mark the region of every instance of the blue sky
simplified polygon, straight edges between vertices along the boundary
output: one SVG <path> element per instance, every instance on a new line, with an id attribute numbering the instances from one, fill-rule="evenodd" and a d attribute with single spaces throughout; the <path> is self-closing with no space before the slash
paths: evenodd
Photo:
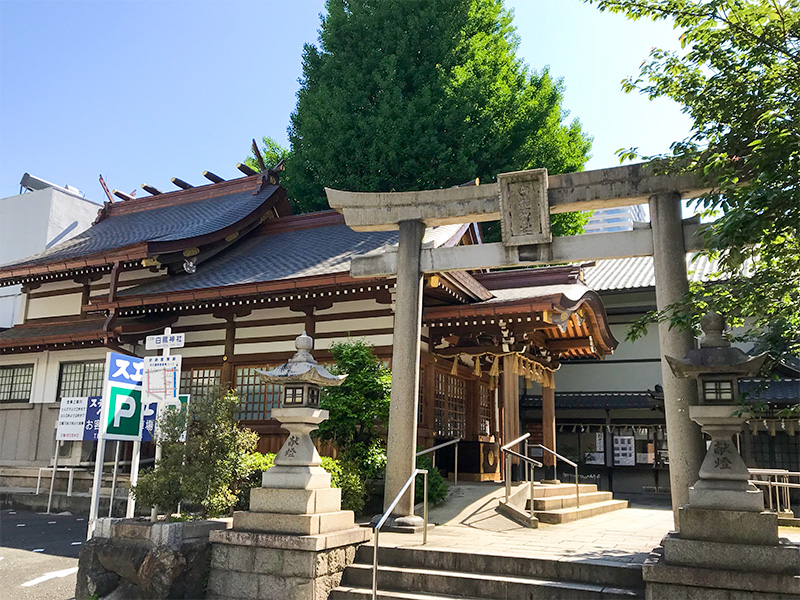
<path id="1" fill-rule="evenodd" d="M 251 139 L 268 135 L 285 144 L 288 121 L 295 104 L 303 43 L 316 42 L 324 0 L 199 2 L 187 0 L 137 2 L 120 0 L 88 1 L 0 0 L 0 198 L 18 193 L 20 176 L 26 171 L 61 185 L 75 185 L 98 203 L 105 199 L 97 177 L 102 173 L 109 187 L 131 192 L 145 182 L 165 190 L 175 189 L 169 178 L 178 177 L 196 185 L 207 183 L 201 173 L 207 169 L 229 179 L 240 175 L 234 165 L 246 157 Z M 630 22 L 620 16 L 604 14 L 578 0 L 509 0 L 521 40 L 519 55 L 535 70 L 549 64 L 552 75 L 563 77 L 566 88 L 564 105 L 594 138 L 593 157 L 587 168 L 617 166 L 616 149 L 637 146 L 645 153 L 663 152 L 689 132 L 689 121 L 673 103 L 621 93 L 620 80 L 634 74 L 653 46 L 677 48 L 677 33 L 667 23 Z"/>

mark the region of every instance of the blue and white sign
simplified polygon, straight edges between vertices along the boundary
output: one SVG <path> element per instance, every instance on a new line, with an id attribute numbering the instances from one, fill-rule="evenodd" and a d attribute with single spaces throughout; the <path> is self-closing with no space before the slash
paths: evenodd
<path id="1" fill-rule="evenodd" d="M 169 348 L 177 348 L 184 347 L 185 339 L 185 333 L 170 333 L 172 332 L 158 335 L 148 336 L 147 335 L 145 348 L 149 350 Z"/>
<path id="2" fill-rule="evenodd" d="M 100 424 L 101 415 L 102 397 L 97 396 L 87 398 L 87 402 L 84 419 L 83 434 L 82 440 L 86 441 L 97 441 Z"/>

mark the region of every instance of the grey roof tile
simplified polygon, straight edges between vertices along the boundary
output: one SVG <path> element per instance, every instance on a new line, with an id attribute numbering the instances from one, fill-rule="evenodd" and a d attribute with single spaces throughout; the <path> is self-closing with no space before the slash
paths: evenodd
<path id="1" fill-rule="evenodd" d="M 349 271 L 351 258 L 397 243 L 398 231 L 374 232 L 356 232 L 343 224 L 330 226 L 271 234 L 250 236 L 206 262 L 200 264 L 194 274 L 180 274 L 164 280 L 127 289 L 120 292 L 120 296 L 152 294 L 210 288 L 345 272 Z"/>
<path id="2" fill-rule="evenodd" d="M 651 287 L 655 286 L 655 277 L 652 257 L 631 257 L 627 258 L 604 260 L 598 260 L 595 266 L 585 268 L 585 281 L 588 286 L 596 291 L 624 290 Z M 713 279 L 712 275 L 718 268 L 717 263 L 704 256 L 694 258 L 695 254 L 687 254 L 686 261 L 690 282 L 709 281 Z"/>
<path id="3" fill-rule="evenodd" d="M 245 218 L 264 203 L 279 187 L 275 185 L 269 185 L 257 195 L 252 195 L 252 191 L 245 191 L 120 215 L 111 215 L 73 238 L 42 252 L 22 260 L 0 266 L 4 268 L 31 266 L 56 261 L 73 259 L 109 251 L 144 242 L 168 242 L 200 236 L 220 230 Z"/>

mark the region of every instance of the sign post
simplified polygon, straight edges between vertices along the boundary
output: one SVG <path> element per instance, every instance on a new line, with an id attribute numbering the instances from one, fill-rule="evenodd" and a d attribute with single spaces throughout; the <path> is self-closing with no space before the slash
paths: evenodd
<path id="1" fill-rule="evenodd" d="M 141 400 L 144 361 L 140 358 L 113 352 L 107 352 L 103 399 L 100 408 L 99 428 L 97 432 L 97 451 L 91 501 L 87 539 L 91 539 L 98 518 L 100 493 L 106 440 L 137 441 L 141 439 L 144 413 Z"/>
<path id="2" fill-rule="evenodd" d="M 51 512 L 55 481 L 58 466 L 59 452 L 64 440 L 79 441 L 83 439 L 83 429 L 88 398 L 62 398 L 60 406 L 55 439 L 55 448 L 53 462 L 53 468 L 48 499 L 47 514 Z"/>
<path id="3" fill-rule="evenodd" d="M 145 399 L 149 410 L 152 404 L 156 405 L 156 415 L 160 412 L 160 408 L 167 402 L 171 404 L 177 402 L 179 409 L 181 404 L 178 398 L 180 381 L 181 355 L 170 356 L 170 348 L 183 348 L 185 341 L 184 333 L 173 334 L 171 328 L 166 327 L 162 335 L 146 336 L 146 350 L 162 349 L 161 357 L 147 357 L 145 368 Z M 155 455 L 155 465 L 161 459 L 161 445 L 158 435 L 153 435 L 156 444 Z M 157 521 L 158 507 L 154 506 L 151 510 L 151 522 Z"/>

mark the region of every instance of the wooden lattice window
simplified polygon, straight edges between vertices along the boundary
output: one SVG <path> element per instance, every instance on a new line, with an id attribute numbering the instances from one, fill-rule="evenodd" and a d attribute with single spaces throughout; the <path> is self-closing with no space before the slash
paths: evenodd
<path id="1" fill-rule="evenodd" d="M 30 402 L 31 394 L 34 367 L 32 363 L 27 365 L 0 366 L 0 402 Z"/>
<path id="2" fill-rule="evenodd" d="M 221 372 L 221 368 L 191 368 L 182 370 L 181 377 L 180 392 L 183 394 L 189 394 L 192 398 L 205 397 L 212 391 L 220 386 Z"/>
<path id="3" fill-rule="evenodd" d="M 466 434 L 466 381 L 453 375 L 437 372 L 434 379 L 434 416 L 435 432 L 437 436 L 452 438 L 464 438 Z"/>
<path id="4" fill-rule="evenodd" d="M 82 397 L 101 396 L 103 392 L 103 387 L 105 371 L 105 360 L 80 362 L 61 363 L 60 368 L 57 396 L 58 400 L 65 397 Z"/>
<path id="5" fill-rule="evenodd" d="M 236 372 L 236 389 L 239 396 L 239 404 L 236 417 L 237 419 L 246 421 L 271 419 L 271 410 L 280 406 L 281 387 L 277 385 L 266 384 L 258 377 L 256 370 L 268 370 L 274 367 L 265 366 L 263 367 L 237 367 Z"/>
<path id="6" fill-rule="evenodd" d="M 481 435 L 491 435 L 492 392 L 489 387 L 489 386 L 483 383 L 478 383 L 479 409 L 479 430 Z"/>

